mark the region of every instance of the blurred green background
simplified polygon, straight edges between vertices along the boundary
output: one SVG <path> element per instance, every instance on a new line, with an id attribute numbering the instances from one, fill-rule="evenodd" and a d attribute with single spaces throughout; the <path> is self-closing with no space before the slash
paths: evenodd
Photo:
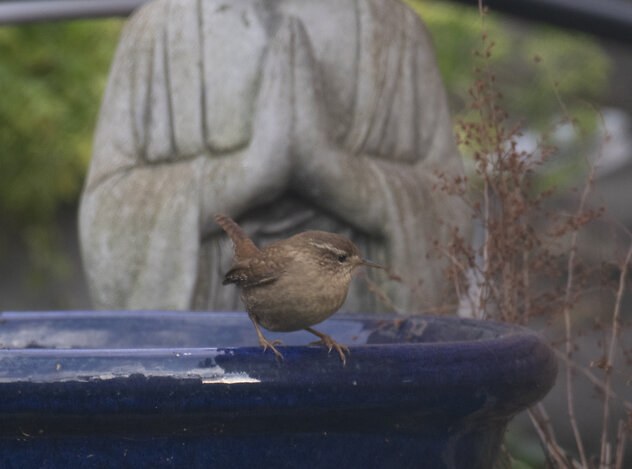
<path id="1" fill-rule="evenodd" d="M 63 232 L 60 217 L 75 211 L 91 151 L 92 135 L 109 67 L 123 23 L 122 19 L 109 19 L 15 26 L 0 26 L 0 273 L 3 285 L 0 289 L 0 310 L 21 307 L 20 302 L 9 294 L 18 291 L 23 299 L 24 309 L 41 303 L 36 298 L 51 297 L 50 309 L 73 306 L 60 287 L 71 288 L 80 276 L 63 246 L 68 234 Z M 16 251 L 24 255 L 16 257 Z"/>
<path id="2" fill-rule="evenodd" d="M 37 299 L 44 289 L 55 290 L 45 307 L 56 309 L 87 306 L 84 296 L 79 301 L 68 300 L 62 290 L 68 286 L 85 289 L 75 263 L 63 247 L 69 240 L 79 194 L 90 157 L 93 131 L 110 64 L 124 20 L 108 19 L 0 27 L 0 270 L 5 287 L 0 286 L 0 309 L 43 307 Z M 613 67 L 611 59 L 594 38 L 546 26 L 520 22 L 492 13 L 485 18 L 488 35 L 496 44 L 492 58 L 507 109 L 512 116 L 523 118 L 531 129 L 544 129 L 561 114 L 552 83 L 557 82 L 569 111 L 589 128 L 594 127 L 595 115 L 585 103 L 601 103 L 606 95 Z M 468 89 L 473 83 L 474 58 L 471 52 L 481 44 L 481 21 L 477 9 L 447 2 L 409 0 L 409 4 L 423 17 L 434 39 L 439 65 L 448 90 L 453 118 L 464 118 L 469 112 Z M 19 289 L 24 301 L 8 300 L 6 284 Z M 536 55 L 544 59 L 537 65 L 533 62 Z M 16 260 L 16 251 L 23 254 Z"/>

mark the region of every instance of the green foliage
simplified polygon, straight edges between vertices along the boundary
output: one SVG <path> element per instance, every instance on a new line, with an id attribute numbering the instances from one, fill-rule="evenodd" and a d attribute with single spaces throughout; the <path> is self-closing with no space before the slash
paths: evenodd
<path id="1" fill-rule="evenodd" d="M 103 20 L 0 27 L 0 263 L 6 260 L 7 249 L 27 249 L 24 281 L 36 292 L 49 282 L 69 275 L 70 264 L 61 249 L 62 237 L 55 224 L 55 217 L 64 204 L 75 206 L 90 157 L 94 127 L 110 64 L 120 33 L 123 20 Z"/>
<path id="2" fill-rule="evenodd" d="M 2 241 L 16 236 L 26 244 L 35 278 L 62 275 L 65 270 L 63 259 L 53 255 L 60 241 L 60 236 L 53 227 L 54 217 L 62 206 L 76 204 L 90 156 L 94 127 L 110 64 L 124 20 L 109 19 L 0 27 L 0 262 L 8 245 Z M 581 121 L 585 128 L 594 127 L 594 112 L 588 113 L 583 100 L 598 101 L 607 88 L 610 61 L 591 38 L 547 27 L 519 28 L 506 17 L 491 13 L 486 16 L 486 33 L 496 42 L 491 59 L 506 99 L 505 106 L 511 115 L 526 118 L 530 127 L 546 128 L 561 111 L 554 92 L 560 91 L 571 115 L 589 115 Z M 477 9 L 450 2 L 406 0 L 425 20 L 435 43 L 439 65 L 449 93 L 454 119 L 464 118 L 469 111 L 467 91 L 471 85 L 476 59 L 471 52 L 481 46 L 481 22 Z M 537 67 L 533 61 L 535 55 L 543 59 Z"/>
<path id="3" fill-rule="evenodd" d="M 0 220 L 29 221 L 51 217 L 59 203 L 75 201 L 89 158 L 95 120 L 108 69 L 123 21 L 111 20 L 79 21 L 0 28 L 0 179 Z M 536 27 L 535 31 L 512 27 L 508 20 L 492 13 L 486 16 L 486 32 L 495 42 L 492 58 L 510 114 L 526 117 L 530 125 L 546 127 L 561 110 L 555 96 L 555 82 L 571 113 L 585 115 L 584 101 L 598 101 L 605 92 L 611 67 L 610 59 L 590 37 L 549 27 Z M 464 105 L 476 63 L 471 51 L 481 46 L 480 19 L 477 9 L 448 2 L 408 0 L 428 25 L 436 47 L 439 64 L 457 114 L 468 111 Z M 533 63 L 534 56 L 542 59 L 540 66 Z"/>
<path id="4" fill-rule="evenodd" d="M 563 114 L 564 110 L 558 99 L 560 96 L 570 117 L 577 119 L 584 130 L 594 130 L 596 123 L 594 110 L 587 108 L 586 103 L 599 103 L 606 94 L 612 67 L 611 60 L 594 39 L 582 34 L 566 32 L 562 30 L 545 26 L 538 26 L 529 34 L 522 33 L 514 37 L 516 56 L 508 65 L 510 71 L 520 70 L 520 78 L 516 79 L 503 68 L 498 78 L 505 84 L 509 99 L 508 104 L 517 111 L 522 109 L 523 115 L 537 118 L 529 124 L 542 130 L 551 125 L 551 116 Z"/>
<path id="5" fill-rule="evenodd" d="M 518 460 L 513 460 L 511 468 L 514 469 L 533 469 L 533 466 Z"/>
<path id="6" fill-rule="evenodd" d="M 606 95 L 613 66 L 610 58 L 593 37 L 580 33 L 533 22 L 521 22 L 490 10 L 482 20 L 478 9 L 450 2 L 419 0 L 405 0 L 423 18 L 433 38 L 439 66 L 447 88 L 453 120 L 475 122 L 479 120 L 478 110 L 472 109 L 470 91 L 476 82 L 486 76 L 486 61 L 473 52 L 490 53 L 488 61 L 493 77 L 489 78 L 495 91 L 503 96 L 495 101 L 510 117 L 506 125 L 511 126 L 521 121 L 521 128 L 539 134 L 539 138 L 546 137 L 563 121 L 573 120 L 574 134 L 541 170 L 534 187 L 542 191 L 552 187 L 567 188 L 576 184 L 586 171 L 586 162 L 594 148 L 593 140 L 600 127 L 600 117 L 596 110 Z M 460 145 L 469 175 L 473 176 L 471 147 Z M 547 142 L 550 146 L 560 143 L 553 139 Z M 487 35 L 483 48 L 483 30 Z"/>
<path id="7" fill-rule="evenodd" d="M 430 32 L 436 51 L 438 65 L 452 101 L 452 112 L 459 108 L 463 108 L 468 88 L 472 85 L 473 70 L 475 66 L 475 61 L 472 54 L 473 50 L 480 47 L 481 41 L 481 22 L 477 9 L 451 2 L 415 0 L 405 0 L 420 16 L 424 21 Z M 487 17 L 488 36 L 495 38 L 508 38 L 508 34 L 501 25 L 501 20 L 491 13 Z M 506 40 L 497 41 L 497 45 L 492 61 L 499 62 L 506 60 L 511 53 L 510 42 Z"/>
<path id="8" fill-rule="evenodd" d="M 74 202 L 78 195 L 90 155 L 93 130 L 110 63 L 122 24 L 121 20 L 101 20 L 43 24 L 0 28 L 0 190 L 0 222 L 18 226 L 46 223 L 53 217 L 59 205 L 65 202 Z"/>
<path id="9" fill-rule="evenodd" d="M 0 222 L 31 223 L 51 219 L 60 203 L 76 201 L 89 159 L 94 125 L 109 66 L 123 21 L 111 19 L 32 25 L 0 28 Z M 511 115 L 527 118 L 530 127 L 546 128 L 561 111 L 555 95 L 556 89 L 562 94 L 570 114 L 586 116 L 585 100 L 598 101 L 606 90 L 611 65 L 608 58 L 594 41 L 586 36 L 549 27 L 536 27 L 536 31 L 517 28 L 504 16 L 487 14 L 485 22 L 488 35 L 496 44 L 491 58 L 506 101 L 505 106 Z M 467 113 L 467 90 L 471 85 L 476 59 L 471 52 L 481 44 L 480 18 L 477 9 L 449 2 L 407 0 L 424 19 L 433 37 L 440 68 L 450 94 L 455 119 Z M 587 128 L 594 126 L 594 112 L 584 122 Z M 533 60 L 537 56 L 543 60 L 536 66 Z"/>
<path id="10" fill-rule="evenodd" d="M 564 112 L 556 96 L 556 92 L 562 96 L 568 113 L 574 117 L 578 115 L 586 118 L 583 122 L 588 129 L 595 129 L 595 112 L 587 113 L 586 102 L 598 103 L 605 96 L 612 67 L 610 59 L 593 38 L 584 34 L 534 23 L 521 23 L 491 11 L 485 15 L 485 29 L 489 40 L 495 42 L 490 60 L 495 72 L 499 90 L 504 96 L 503 106 L 513 116 L 525 119 L 529 127 L 541 130 L 546 129 Z M 468 112 L 466 103 L 470 102 L 467 93 L 472 84 L 474 69 L 481 64 L 471 52 L 481 48 L 481 20 L 477 8 L 446 2 L 418 0 L 406 0 L 423 18 L 434 40 L 439 66 L 449 94 L 453 116 L 458 119 Z"/>

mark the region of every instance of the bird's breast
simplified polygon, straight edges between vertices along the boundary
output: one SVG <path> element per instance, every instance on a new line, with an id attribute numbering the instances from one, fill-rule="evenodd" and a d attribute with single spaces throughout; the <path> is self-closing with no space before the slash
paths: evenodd
<path id="1" fill-rule="evenodd" d="M 275 282 L 250 288 L 243 289 L 242 295 L 247 311 L 255 316 L 263 327 L 269 330 L 285 332 L 299 330 L 320 323 L 335 313 L 343 304 L 347 294 L 349 282 L 344 280 L 337 282 L 332 277 L 320 278 L 307 277 L 297 278 L 295 273 L 290 271 L 278 278 Z"/>

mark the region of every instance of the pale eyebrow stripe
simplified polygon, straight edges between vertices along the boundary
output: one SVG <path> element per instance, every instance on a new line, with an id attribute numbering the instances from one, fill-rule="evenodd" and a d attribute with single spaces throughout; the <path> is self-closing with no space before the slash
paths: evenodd
<path id="1" fill-rule="evenodd" d="M 333 252 L 340 255 L 346 255 L 346 252 L 340 249 L 339 249 L 332 245 L 327 243 L 325 244 L 317 242 L 311 241 L 311 244 L 316 247 L 319 248 Z"/>

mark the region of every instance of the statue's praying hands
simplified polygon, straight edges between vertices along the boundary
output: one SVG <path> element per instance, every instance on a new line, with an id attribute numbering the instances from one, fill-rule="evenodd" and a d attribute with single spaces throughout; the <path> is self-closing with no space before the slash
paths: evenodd
<path id="1" fill-rule="evenodd" d="M 80 234 L 85 268 L 96 308 L 127 309 L 241 309 L 237 291 L 221 288 L 222 274 L 230 265 L 231 255 L 212 216 L 222 212 L 235 219 L 258 246 L 311 229 L 341 233 L 350 238 L 366 256 L 379 263 L 392 266 L 408 282 L 404 286 L 380 271 L 366 273 L 401 310 L 414 312 L 445 301 L 447 285 L 441 273 L 443 262 L 432 253 L 432 241 L 446 242 L 454 225 L 466 236 L 469 224 L 460 201 L 433 189 L 437 172 L 460 175 L 463 167 L 455 145 L 444 92 L 427 32 L 415 13 L 397 0 L 361 0 L 352 3 L 335 0 L 287 0 L 271 4 L 255 0 L 228 4 L 212 1 L 154 0 L 136 12 L 126 26 L 113 63 L 95 137 L 93 156 L 81 203 Z M 390 309 L 363 288 L 352 285 L 343 310 L 376 311 Z"/>

